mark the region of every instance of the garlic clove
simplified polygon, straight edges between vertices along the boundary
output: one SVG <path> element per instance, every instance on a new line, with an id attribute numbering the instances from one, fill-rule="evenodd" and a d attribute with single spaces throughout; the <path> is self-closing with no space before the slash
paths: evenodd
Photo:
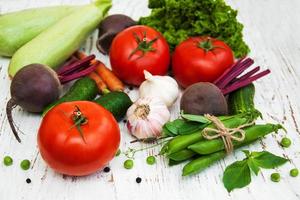
<path id="1" fill-rule="evenodd" d="M 141 97 L 157 97 L 161 99 L 168 107 L 172 105 L 176 100 L 179 95 L 179 88 L 177 83 L 172 77 L 168 76 L 156 76 L 158 75 L 153 76 L 152 74 L 145 70 L 144 71 L 145 79 L 146 79 L 141 85 L 139 89 L 140 98 Z"/>
<path id="2" fill-rule="evenodd" d="M 149 97 L 145 98 L 140 98 L 128 109 L 127 114 L 127 128 L 131 134 L 139 139 L 152 138 L 156 138 L 161 136 L 162 128 L 165 123 L 169 121 L 170 117 L 170 113 L 166 105 L 159 98 L 155 97 Z"/>

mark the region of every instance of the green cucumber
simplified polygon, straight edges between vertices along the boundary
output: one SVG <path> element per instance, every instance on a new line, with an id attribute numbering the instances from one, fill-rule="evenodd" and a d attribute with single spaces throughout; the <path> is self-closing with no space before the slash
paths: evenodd
<path id="1" fill-rule="evenodd" d="M 90 4 L 83 6 L 76 11 L 65 17 L 30 41 L 20 48 L 14 55 L 11 60 L 9 67 L 9 75 L 13 77 L 17 71 L 28 64 L 37 63 L 43 64 L 55 69 L 58 67 L 74 53 L 86 39 L 97 27 L 110 8 L 111 6 L 111 0 L 98 0 Z"/>
<path id="2" fill-rule="evenodd" d="M 255 86 L 252 84 L 249 85 L 244 87 L 238 90 L 231 93 L 230 92 L 228 103 L 231 116 L 232 115 L 244 113 L 252 113 L 256 115 L 261 116 L 261 114 L 255 107 L 254 100 L 255 90 Z"/>
<path id="3" fill-rule="evenodd" d="M 87 77 L 83 77 L 85 78 L 78 79 L 72 86 L 69 91 L 58 100 L 49 105 L 44 111 L 43 114 L 43 116 L 50 110 L 55 106 L 61 103 L 66 102 L 76 101 L 87 100 L 92 100 L 97 96 L 98 90 L 96 83 L 91 79 Z"/>
<path id="4" fill-rule="evenodd" d="M 132 104 L 132 102 L 128 95 L 126 93 L 117 91 L 115 91 L 106 94 L 98 98 L 93 102 L 95 102 L 101 105 L 112 113 L 118 122 L 120 120 L 125 116 L 128 109 Z"/>
<path id="5" fill-rule="evenodd" d="M 79 6 L 53 6 L 51 7 L 47 7 L 28 9 L 20 11 L 8 13 L 0 16 L 0 55 L 3 56 L 11 57 L 18 49 L 48 28 L 64 17 L 70 14 L 80 8 Z"/>

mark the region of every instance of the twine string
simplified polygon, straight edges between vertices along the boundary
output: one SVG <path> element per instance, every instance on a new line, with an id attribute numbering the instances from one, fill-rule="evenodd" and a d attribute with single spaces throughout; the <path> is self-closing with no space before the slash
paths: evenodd
<path id="1" fill-rule="evenodd" d="M 224 144 L 225 150 L 227 154 L 231 153 L 234 149 L 233 141 L 241 142 L 244 141 L 245 137 L 245 131 L 242 129 L 251 126 L 254 124 L 254 121 L 250 123 L 244 124 L 235 128 L 227 128 L 217 117 L 212 115 L 206 114 L 207 115 L 203 115 L 214 124 L 216 128 L 208 128 L 210 127 L 204 128 L 204 129 L 202 134 L 205 139 L 210 140 L 221 138 Z"/>

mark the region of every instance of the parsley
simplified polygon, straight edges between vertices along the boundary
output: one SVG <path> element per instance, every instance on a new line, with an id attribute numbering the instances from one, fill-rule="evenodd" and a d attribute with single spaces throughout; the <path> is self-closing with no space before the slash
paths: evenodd
<path id="1" fill-rule="evenodd" d="M 199 1 L 191 0 L 149 0 L 149 8 L 153 8 L 150 16 L 140 18 L 139 24 L 147 25 L 156 29 L 162 33 L 170 45 L 171 49 L 174 50 L 175 46 L 186 39 L 191 36 L 210 36 L 222 40 L 230 46 L 237 58 L 242 57 L 248 54 L 250 50 L 246 43 L 244 42 L 242 33 L 243 29 L 243 25 L 237 20 L 237 11 L 233 9 L 222 0 L 203 0 Z"/>

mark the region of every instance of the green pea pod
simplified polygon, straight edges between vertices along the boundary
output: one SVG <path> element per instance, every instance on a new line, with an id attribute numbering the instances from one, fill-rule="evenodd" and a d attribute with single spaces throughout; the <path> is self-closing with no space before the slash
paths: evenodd
<path id="1" fill-rule="evenodd" d="M 169 159 L 168 165 L 170 166 L 174 166 L 182 163 L 185 161 L 175 161 L 171 159 Z"/>
<path id="2" fill-rule="evenodd" d="M 22 68 L 28 64 L 37 63 L 43 64 L 55 69 L 68 59 L 82 44 L 90 34 L 94 31 L 105 16 L 111 6 L 111 0 L 97 0 L 90 4 L 83 6 L 76 11 L 65 17 L 50 27 L 20 48 L 13 56 L 9 65 L 9 75 L 12 77 Z"/>
<path id="3" fill-rule="evenodd" d="M 0 55 L 5 56 L 11 57 L 18 49 L 48 28 L 64 17 L 70 14 L 80 8 L 80 6 L 53 6 L 51 7 L 47 7 L 28 9 L 20 11 L 8 13 L 0 16 Z"/>
<path id="4" fill-rule="evenodd" d="M 226 155 L 225 151 L 220 151 L 206 156 L 202 156 L 194 160 L 193 160 L 185 165 L 182 172 L 182 175 L 185 176 L 196 173 L 199 173 L 217 161 L 225 157 Z"/>
<path id="5" fill-rule="evenodd" d="M 242 142 L 234 141 L 233 140 L 233 145 L 235 146 L 239 146 L 256 140 L 268 134 L 273 132 L 277 132 L 278 130 L 283 128 L 281 125 L 277 124 L 266 124 L 264 125 L 256 125 L 246 128 L 245 129 L 245 138 Z M 194 144 L 188 146 L 188 150 L 189 149 L 201 155 L 205 155 L 220 151 L 225 149 L 223 140 L 220 138 L 218 139 L 201 141 Z"/>
<path id="6" fill-rule="evenodd" d="M 168 147 L 166 151 L 167 155 L 169 155 L 177 152 L 187 148 L 189 146 L 193 144 L 203 140 L 203 138 L 201 132 L 202 131 L 198 131 L 194 133 L 189 135 L 184 135 L 178 136 L 173 139 L 169 142 Z M 233 117 L 225 120 L 223 122 L 226 127 L 233 128 L 239 126 L 248 122 L 248 120 L 247 118 L 239 117 Z M 214 126 L 215 125 L 211 124 L 206 127 L 214 128 Z"/>
<path id="7" fill-rule="evenodd" d="M 175 161 L 184 161 L 189 159 L 198 154 L 196 154 L 196 153 L 190 150 L 186 149 L 185 149 L 183 150 L 182 150 L 178 152 L 168 155 L 168 158 Z"/>

